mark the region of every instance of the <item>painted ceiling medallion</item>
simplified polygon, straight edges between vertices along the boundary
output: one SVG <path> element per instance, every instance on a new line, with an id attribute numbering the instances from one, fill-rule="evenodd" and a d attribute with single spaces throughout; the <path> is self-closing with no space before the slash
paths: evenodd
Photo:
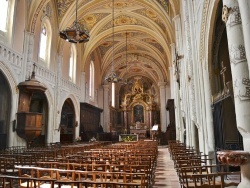
<path id="1" fill-rule="evenodd" d="M 129 38 L 134 36 L 134 33 L 132 32 L 128 32 L 126 33 L 121 33 L 121 37 L 126 37 L 126 34 L 128 38 Z"/>
<path id="2" fill-rule="evenodd" d="M 105 41 L 105 42 L 101 44 L 101 46 L 106 47 L 108 47 L 112 45 L 112 42 L 110 41 Z"/>
<path id="3" fill-rule="evenodd" d="M 114 8 L 116 9 L 120 9 L 128 7 L 133 5 L 133 3 L 131 3 L 135 0 L 128 0 L 126 1 L 115 2 L 114 4 Z M 112 3 L 108 6 L 112 7 Z"/>
<path id="4" fill-rule="evenodd" d="M 115 20 L 114 22 L 115 26 L 123 25 L 136 24 L 137 24 L 137 20 L 135 18 L 129 17 L 123 15 L 118 18 L 116 19 Z"/>
<path id="5" fill-rule="evenodd" d="M 157 41 L 153 39 L 149 38 L 146 38 L 145 41 L 149 43 L 157 43 Z"/>
<path id="6" fill-rule="evenodd" d="M 141 69 L 140 69 L 136 67 L 132 68 L 131 69 L 132 72 L 137 72 L 135 73 L 141 72 Z"/>
<path id="7" fill-rule="evenodd" d="M 152 68 L 150 65 L 146 64 L 143 65 L 147 68 L 151 68 L 150 69 Z"/>
<path id="8" fill-rule="evenodd" d="M 96 24 L 97 20 L 95 16 L 92 14 L 90 15 L 88 15 L 84 17 L 84 21 L 85 20 L 87 24 L 92 25 Z"/>
<path id="9" fill-rule="evenodd" d="M 148 9 L 145 11 L 145 12 L 148 17 L 154 20 L 158 19 L 157 18 L 157 15 L 152 11 Z"/>
<path id="10" fill-rule="evenodd" d="M 127 66 L 128 65 L 124 65 L 120 67 L 119 70 L 122 70 L 126 68 Z"/>
<path id="11" fill-rule="evenodd" d="M 137 50 L 137 46 L 132 44 L 131 44 L 129 45 L 128 46 L 128 50 L 130 51 Z"/>

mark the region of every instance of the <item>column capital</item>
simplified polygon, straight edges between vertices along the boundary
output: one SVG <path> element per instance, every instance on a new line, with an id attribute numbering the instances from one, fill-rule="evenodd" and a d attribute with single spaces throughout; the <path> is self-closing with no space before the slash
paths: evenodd
<path id="1" fill-rule="evenodd" d="M 158 82 L 158 86 L 161 87 L 168 85 L 167 84 L 167 82 Z"/>
<path id="2" fill-rule="evenodd" d="M 171 19 L 174 21 L 175 21 L 179 19 L 180 19 L 180 15 L 178 13 L 176 16 Z"/>
<path id="3" fill-rule="evenodd" d="M 108 90 L 109 89 L 109 85 L 103 85 L 101 86 L 105 89 L 103 90 Z"/>

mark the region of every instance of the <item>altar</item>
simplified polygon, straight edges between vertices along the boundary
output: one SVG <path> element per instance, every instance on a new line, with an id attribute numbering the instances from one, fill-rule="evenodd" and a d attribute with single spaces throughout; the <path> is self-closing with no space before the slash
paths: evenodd
<path id="1" fill-rule="evenodd" d="M 140 140 L 140 138 L 143 139 L 147 137 L 147 129 L 130 129 L 130 134 L 137 134 L 139 138 Z"/>
<path id="2" fill-rule="evenodd" d="M 124 95 L 120 105 L 121 107 L 122 114 L 121 115 L 121 120 L 122 126 L 124 129 L 126 133 L 137 135 L 139 139 L 143 139 L 150 138 L 151 128 L 153 122 L 157 122 L 159 121 L 155 118 L 158 117 L 158 116 L 156 108 L 155 109 L 156 104 L 154 101 L 154 95 L 150 93 L 146 92 L 144 92 L 144 85 L 145 83 L 141 77 L 136 77 L 131 89 L 131 91 L 126 91 L 123 93 Z"/>

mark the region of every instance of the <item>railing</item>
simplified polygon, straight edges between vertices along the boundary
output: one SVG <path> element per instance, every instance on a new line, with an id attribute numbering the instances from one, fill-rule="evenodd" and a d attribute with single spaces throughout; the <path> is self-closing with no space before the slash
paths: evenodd
<path id="1" fill-rule="evenodd" d="M 66 88 L 70 91 L 71 91 L 76 94 L 80 94 L 81 90 L 79 86 L 78 86 L 72 82 L 63 78 L 61 78 L 61 83 L 62 87 Z"/>
<path id="2" fill-rule="evenodd" d="M 20 73 L 22 70 L 23 62 L 23 58 L 22 54 L 19 54 L 19 53 L 12 50 L 2 44 L 0 44 L 0 59 L 3 59 L 6 64 L 11 67 L 14 67 L 15 70 Z M 54 72 L 45 67 L 42 66 L 37 63 L 36 64 L 36 76 L 52 84 L 56 84 L 57 80 L 57 74 Z M 81 88 L 72 82 L 63 78 L 60 79 L 61 83 L 61 87 L 62 87 L 67 91 L 71 91 L 69 92 L 73 93 L 77 95 L 80 95 L 81 91 Z"/>
<path id="3" fill-rule="evenodd" d="M 56 83 L 56 73 L 51 71 L 48 69 L 42 66 L 37 63 L 36 64 L 36 71 L 35 71 L 37 76 L 47 80 L 48 81 L 54 84 Z"/>
<path id="4" fill-rule="evenodd" d="M 7 60 L 8 63 L 10 63 L 16 67 L 17 67 L 21 68 L 23 59 L 22 55 L 18 53 L 13 51 L 14 50 L 11 50 L 5 46 L 1 44 L 0 45 L 0 58 Z"/>

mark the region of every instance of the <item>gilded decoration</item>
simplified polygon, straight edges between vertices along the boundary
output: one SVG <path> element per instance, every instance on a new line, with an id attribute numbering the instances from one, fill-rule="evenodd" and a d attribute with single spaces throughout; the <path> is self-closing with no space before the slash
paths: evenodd
<path id="1" fill-rule="evenodd" d="M 156 48 L 161 52 L 164 53 L 164 50 L 160 44 L 155 40 L 151 38 L 146 38 L 144 41 L 150 44 Z"/>
<path id="2" fill-rule="evenodd" d="M 137 24 L 137 20 L 135 18 L 123 15 L 121 16 L 120 16 L 114 20 L 114 24 L 115 26 L 124 25 L 128 25 L 132 24 L 130 25 L 135 25 Z"/>
<path id="3" fill-rule="evenodd" d="M 141 8 L 141 9 L 134 10 L 133 12 L 137 13 L 138 14 L 142 15 L 148 18 L 154 22 L 164 31 L 166 30 L 166 28 L 164 24 L 157 14 L 150 9 L 145 8 Z"/>
<path id="4" fill-rule="evenodd" d="M 58 17 L 59 24 L 60 23 L 63 17 L 69 8 L 72 4 L 73 2 L 74 4 L 75 0 L 57 0 Z M 77 6 L 80 7 L 82 5 L 83 5 L 93 0 L 83 0 L 81 5 Z"/>
<path id="5" fill-rule="evenodd" d="M 122 15 L 118 17 L 114 20 L 114 24 L 115 26 L 130 25 L 137 25 L 142 26 L 148 28 L 150 27 L 146 24 L 146 23 L 142 21 L 126 15 Z M 108 22 L 105 26 L 103 26 L 101 30 L 97 33 L 100 33 L 109 29 L 112 28 L 112 22 Z"/>
<path id="6" fill-rule="evenodd" d="M 121 106 L 123 110 L 126 110 L 128 108 L 132 108 L 136 105 L 137 105 L 141 104 L 144 108 L 145 109 L 150 110 L 148 109 L 153 109 L 154 105 L 154 98 L 152 94 L 146 93 L 144 92 L 144 88 L 142 84 L 140 83 L 139 79 L 136 79 L 133 85 L 130 93 L 125 94 L 125 97 L 124 95 L 123 100 Z"/>
<path id="7" fill-rule="evenodd" d="M 170 11 L 169 12 L 170 8 L 170 4 L 168 0 L 157 0 L 158 4 L 159 2 L 168 14 Z"/>
<path id="8" fill-rule="evenodd" d="M 86 16 L 85 15 L 84 19 L 86 23 L 92 27 L 97 23 L 97 19 L 95 15 L 91 14 Z"/>
<path id="9" fill-rule="evenodd" d="M 124 1 L 114 2 L 114 9 L 122 9 L 128 7 L 132 7 L 134 4 L 134 0 L 128 0 Z M 113 6 L 113 4 L 111 3 L 109 3 L 108 6 L 104 7 L 107 8 L 112 8 Z"/>

